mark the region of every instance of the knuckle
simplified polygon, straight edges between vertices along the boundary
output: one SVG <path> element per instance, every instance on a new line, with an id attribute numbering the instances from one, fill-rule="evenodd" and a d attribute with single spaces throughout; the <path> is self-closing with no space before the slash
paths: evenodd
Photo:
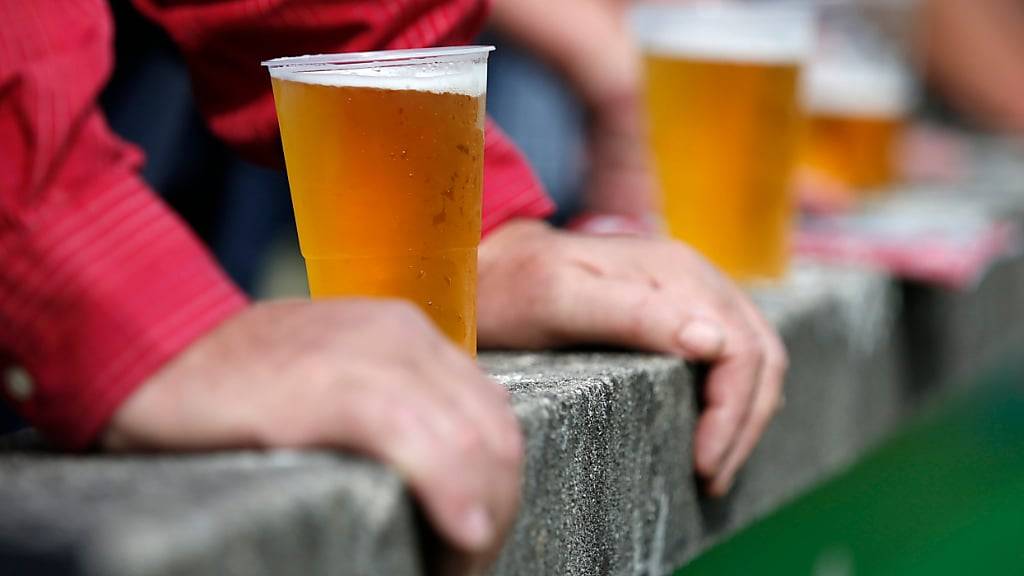
<path id="1" fill-rule="evenodd" d="M 483 389 L 487 391 L 504 404 L 508 405 L 512 400 L 512 393 L 507 387 L 492 379 L 485 377 L 484 380 Z"/>
<path id="2" fill-rule="evenodd" d="M 766 351 L 758 339 L 749 334 L 742 335 L 744 336 L 737 337 L 734 349 L 736 356 L 749 365 L 759 368 L 764 366 L 766 358 Z"/>
<path id="3" fill-rule="evenodd" d="M 394 320 L 406 324 L 419 324 L 424 320 L 422 312 L 413 304 L 407 301 L 401 300 L 390 300 L 385 303 L 388 315 Z"/>
<path id="4" fill-rule="evenodd" d="M 468 424 L 464 424 L 459 426 L 453 435 L 452 442 L 452 448 L 460 458 L 477 458 L 484 451 L 484 439 L 482 433 L 475 427 Z"/>
<path id="5" fill-rule="evenodd" d="M 571 284 L 568 274 L 568 267 L 559 265 L 560 259 L 549 254 L 537 253 L 526 256 L 516 271 L 518 278 L 516 284 L 520 290 L 518 298 L 524 307 L 527 317 L 540 320 L 549 318 L 563 308 L 563 299 L 571 296 Z"/>
<path id="6" fill-rule="evenodd" d="M 633 341 L 642 341 L 648 334 L 653 314 L 658 314 L 657 307 L 658 294 L 653 291 L 645 291 L 637 294 L 629 306 L 626 317 L 627 321 L 623 328 L 625 337 Z"/>
<path id="7" fill-rule="evenodd" d="M 507 411 L 507 429 L 506 436 L 509 441 L 510 452 L 515 456 L 521 458 L 525 450 L 525 432 L 518 418 L 510 407 Z"/>
<path id="8" fill-rule="evenodd" d="M 386 339 L 392 339 L 399 334 L 410 334 L 417 338 L 422 338 L 431 332 L 431 324 L 423 312 L 413 303 L 398 300 L 381 302 L 375 324 L 377 329 Z"/>
<path id="9" fill-rule="evenodd" d="M 521 431 L 517 426 L 513 426 L 510 430 L 505 433 L 498 456 L 501 462 L 509 468 L 514 469 L 518 469 L 522 467 L 525 459 L 525 441 Z"/>
<path id="10" fill-rule="evenodd" d="M 538 251 L 529 253 L 523 257 L 518 268 L 518 272 L 528 279 L 533 281 L 550 279 L 555 268 L 552 263 L 550 255 Z"/>
<path id="11" fill-rule="evenodd" d="M 529 295 L 535 296 L 550 293 L 559 288 L 561 284 L 561 276 L 559 269 L 551 259 L 540 253 L 534 253 L 525 258 L 520 268 L 520 272 L 525 280 Z"/>

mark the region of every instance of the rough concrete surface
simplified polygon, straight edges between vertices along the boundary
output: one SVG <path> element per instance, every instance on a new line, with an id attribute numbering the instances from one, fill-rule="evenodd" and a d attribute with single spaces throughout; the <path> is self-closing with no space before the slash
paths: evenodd
<path id="1" fill-rule="evenodd" d="M 132 458 L 60 455 L 10 449 L 0 461 L 0 574 L 18 576 L 23 574 L 120 576 L 279 575 L 414 575 L 422 572 L 412 507 L 398 479 L 375 465 L 330 455 L 288 453 Z"/>

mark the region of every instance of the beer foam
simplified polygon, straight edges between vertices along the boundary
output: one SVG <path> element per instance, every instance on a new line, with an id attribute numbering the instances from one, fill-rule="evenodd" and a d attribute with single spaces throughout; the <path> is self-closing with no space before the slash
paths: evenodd
<path id="1" fill-rule="evenodd" d="M 850 116 L 885 117 L 901 117 L 909 112 L 914 103 L 915 91 L 913 77 L 909 70 L 895 61 L 871 63 L 865 62 L 828 61 L 811 63 L 804 75 L 803 88 L 806 107 L 812 112 Z"/>
<path id="2" fill-rule="evenodd" d="M 788 63 L 804 61 L 809 53 L 813 38 L 813 12 L 789 6 L 716 4 L 700 5 L 650 3 L 641 5 L 631 11 L 631 25 L 638 42 L 645 51 L 662 56 L 727 61 L 765 63 Z"/>
<path id="3" fill-rule="evenodd" d="M 295 67 L 283 66 L 269 69 L 272 77 L 303 83 L 335 87 L 354 87 L 428 92 L 442 94 L 457 94 L 475 97 L 482 96 L 486 91 L 486 65 L 479 61 L 459 61 L 455 62 L 431 62 L 409 65 L 363 67 L 341 66 Z"/>

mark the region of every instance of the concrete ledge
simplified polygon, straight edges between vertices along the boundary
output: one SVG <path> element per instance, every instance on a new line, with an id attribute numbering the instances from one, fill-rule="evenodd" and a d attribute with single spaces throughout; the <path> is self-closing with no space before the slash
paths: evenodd
<path id="1" fill-rule="evenodd" d="M 87 574 L 115 576 L 337 574 L 418 574 L 422 572 L 412 507 L 398 479 L 378 466 L 329 455 L 287 453 L 145 458 L 78 457 L 11 450 L 0 459 L 0 570 L 4 574 Z"/>
<path id="2" fill-rule="evenodd" d="M 758 302 L 783 333 L 793 359 L 785 404 L 728 500 L 702 501 L 693 480 L 690 449 L 697 397 L 694 374 L 684 363 L 667 358 L 623 353 L 485 354 L 480 360 L 510 391 L 528 440 L 523 511 L 494 571 L 498 574 L 664 574 L 852 462 L 924 402 L 951 389 L 1024 337 L 1024 257 L 999 264 L 974 291 L 963 293 L 899 284 L 871 272 L 802 265 L 784 285 L 756 293 Z M 147 458 L 79 457 L 45 453 L 24 436 L 0 441 L 0 572 L 126 576 L 303 574 L 422 575 L 423 546 L 414 508 L 397 477 L 375 464 L 327 454 L 279 453 Z M 1024 215 L 1024 180 L 1019 163 L 993 159 L 987 174 L 999 174 L 1000 189 L 979 176 L 976 200 L 1003 214 Z M 932 193 L 900 200 L 927 203 L 960 201 Z"/>

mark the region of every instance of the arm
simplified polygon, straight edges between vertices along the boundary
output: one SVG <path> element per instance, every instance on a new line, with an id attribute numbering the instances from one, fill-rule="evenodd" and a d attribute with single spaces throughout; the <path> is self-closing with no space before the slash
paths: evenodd
<path id="1" fill-rule="evenodd" d="M 966 112 L 994 129 L 1024 133 L 1024 6 L 1018 0 L 932 0 L 926 6 L 926 31 L 924 38 L 929 70 L 935 81 Z"/>
<path id="2" fill-rule="evenodd" d="M 246 303 L 185 225 L 169 211 L 136 175 L 142 157 L 109 131 L 94 101 L 111 68 L 111 27 L 105 3 L 99 0 L 69 0 L 40 3 L 5 0 L 0 3 L 0 135 L 0 351 L 8 357 L 7 368 L 20 385 L 8 386 L 7 395 L 21 414 L 54 442 L 75 449 L 89 446 L 120 404 L 143 380 L 191 342 L 243 308 Z"/>
<path id="3" fill-rule="evenodd" d="M 530 49 L 562 72 L 588 105 L 598 110 L 636 96 L 640 73 L 638 57 L 625 27 L 621 8 L 605 0 L 564 0 L 560 2 L 550 2 L 546 0 L 495 0 L 492 18 L 493 24 L 509 37 Z"/>
<path id="4" fill-rule="evenodd" d="M 589 210 L 619 214 L 646 219 L 655 209 L 654 186 L 646 154 L 647 145 L 641 110 L 639 54 L 627 30 L 622 4 L 611 0 L 568 0 L 557 2 L 541 0 L 496 0 L 492 23 L 506 35 L 531 50 L 539 57 L 562 72 L 591 113 L 590 131 L 588 139 L 590 166 L 585 204 Z"/>

